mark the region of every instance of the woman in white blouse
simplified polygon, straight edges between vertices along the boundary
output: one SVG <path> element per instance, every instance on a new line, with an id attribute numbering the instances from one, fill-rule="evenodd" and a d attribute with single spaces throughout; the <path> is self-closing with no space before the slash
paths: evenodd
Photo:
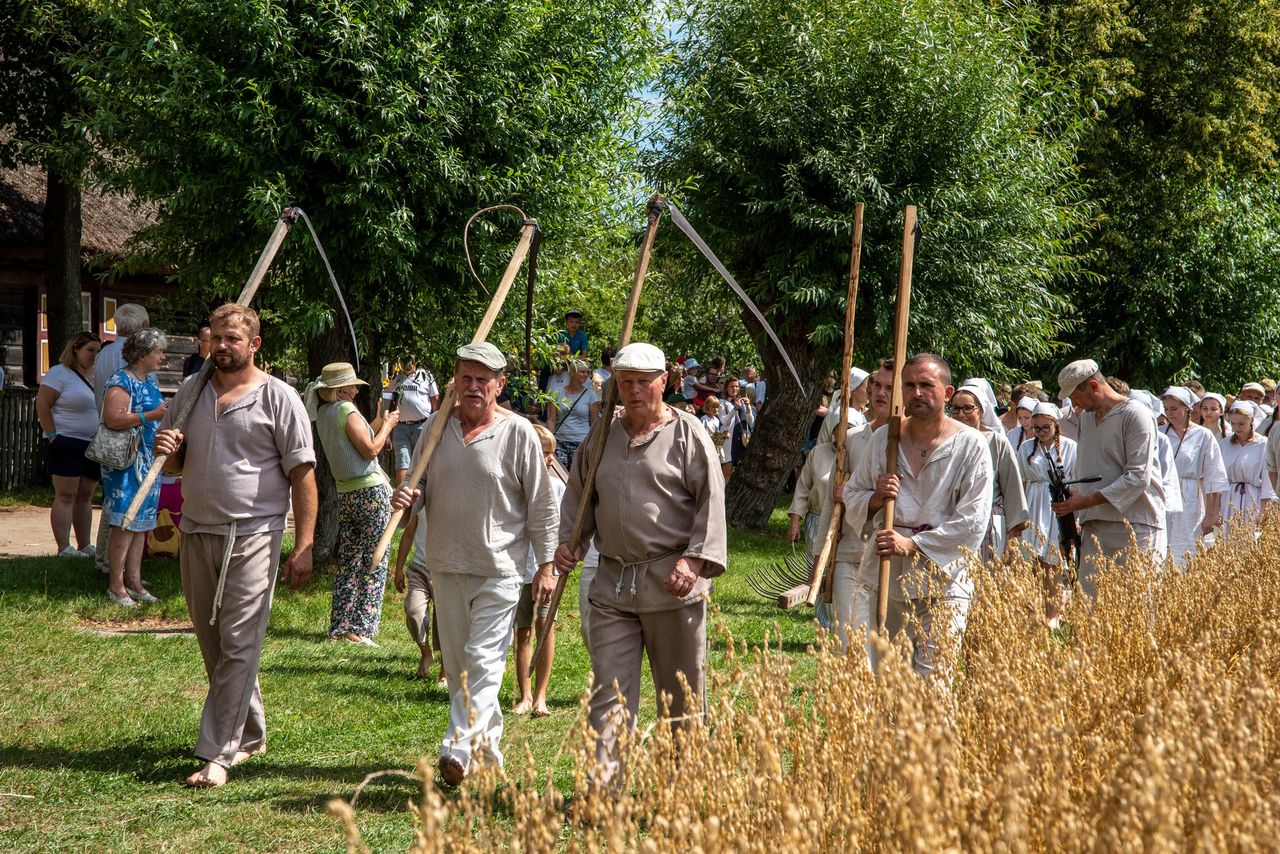
<path id="1" fill-rule="evenodd" d="M 1231 435 L 1220 440 L 1220 446 L 1229 484 L 1228 501 L 1224 514 L 1226 523 L 1259 511 L 1277 498 L 1266 470 L 1265 457 L 1267 443 L 1265 438 L 1254 429 L 1261 420 L 1261 410 L 1250 401 L 1236 401 L 1230 408 L 1227 417 L 1232 429 Z"/>
<path id="2" fill-rule="evenodd" d="M 1172 444 L 1180 485 L 1183 508 L 1181 512 L 1167 513 L 1167 524 L 1170 555 L 1176 565 L 1182 566 L 1197 550 L 1201 537 L 1213 531 L 1220 520 L 1222 497 L 1229 487 L 1219 442 L 1207 428 L 1192 422 L 1191 410 L 1196 400 L 1191 390 L 1181 386 L 1172 386 L 1162 394 L 1162 403 L 1168 424 L 1160 429 Z"/>
<path id="3" fill-rule="evenodd" d="M 37 415 L 46 444 L 47 467 L 54 485 L 55 495 L 50 522 L 59 556 L 76 557 L 93 555 L 91 498 L 101 477 L 99 464 L 85 458 L 84 453 L 98 428 L 99 416 L 93 389 L 93 367 L 101 345 L 98 335 L 82 332 L 72 337 L 62 352 L 59 361 L 44 376 L 36 396 Z M 77 546 L 70 545 L 70 533 L 74 529 Z"/>

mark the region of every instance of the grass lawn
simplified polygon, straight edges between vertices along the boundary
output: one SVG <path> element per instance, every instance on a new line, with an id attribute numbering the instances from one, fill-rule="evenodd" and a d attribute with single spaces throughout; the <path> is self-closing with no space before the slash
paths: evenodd
<path id="1" fill-rule="evenodd" d="M 332 796 L 349 798 L 367 774 L 386 769 L 412 770 L 419 755 L 435 756 L 447 722 L 448 697 L 441 687 L 411 679 L 419 655 L 403 626 L 401 599 L 389 586 L 379 650 L 327 642 L 330 576 L 321 573 L 304 592 L 278 592 L 259 671 L 268 720 L 269 753 L 233 770 L 231 785 L 216 791 L 188 791 L 180 780 L 199 765 L 191 756 L 206 684 L 195 639 L 187 634 L 158 637 L 143 633 L 101 637 L 87 625 L 121 620 L 125 613 L 105 599 L 105 582 L 88 559 L 31 558 L 0 561 L 0 796 L 0 851 L 343 851 L 340 827 L 323 809 Z M 710 655 L 713 668 L 723 662 L 723 638 L 713 628 L 718 618 L 739 642 L 781 636 L 787 650 L 801 654 L 813 634 L 810 610 L 784 614 L 752 593 L 744 581 L 747 571 L 784 555 L 785 514 L 778 510 L 767 535 L 731 533 L 729 572 L 717 583 Z M 590 664 L 578 632 L 576 582 L 568 590 L 558 632 L 556 668 L 549 694 L 552 716 L 538 721 L 508 715 L 503 745 L 509 769 L 518 772 L 528 761 L 556 767 L 556 784 L 566 792 L 572 784 L 572 758 L 561 753 L 576 717 Z M 406 802 L 419 796 L 419 783 L 390 775 L 366 786 L 357 804 L 357 818 L 373 850 L 406 850 L 412 834 Z M 186 620 L 176 560 L 154 560 L 144 564 L 144 575 L 161 602 L 127 618 Z M 509 662 L 502 698 L 504 710 L 514 704 L 514 674 Z M 653 717 L 652 689 L 648 689 L 641 713 Z"/>

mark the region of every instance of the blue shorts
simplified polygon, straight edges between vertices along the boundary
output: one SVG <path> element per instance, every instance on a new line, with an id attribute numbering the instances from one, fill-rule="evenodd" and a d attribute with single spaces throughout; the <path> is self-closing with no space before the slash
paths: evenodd
<path id="1" fill-rule="evenodd" d="M 406 470 L 410 468 L 412 456 L 426 419 L 411 423 L 399 423 L 392 429 L 392 442 L 394 458 L 394 469 L 399 470 Z"/>

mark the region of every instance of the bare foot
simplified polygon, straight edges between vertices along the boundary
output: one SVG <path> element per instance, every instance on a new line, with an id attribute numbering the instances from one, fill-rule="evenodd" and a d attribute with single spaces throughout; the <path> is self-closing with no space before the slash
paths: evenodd
<path id="1" fill-rule="evenodd" d="M 430 678 L 430 671 L 433 660 L 431 654 L 421 656 L 417 671 L 416 678 L 426 680 Z"/>
<path id="2" fill-rule="evenodd" d="M 517 715 L 525 715 L 529 713 L 533 706 L 532 700 L 526 697 L 521 699 L 519 703 L 512 709 L 512 714 Z"/>
<path id="3" fill-rule="evenodd" d="M 186 785 L 196 788 L 216 788 L 226 784 L 228 775 L 226 768 L 214 762 L 208 762 L 204 768 L 189 776 L 185 781 Z"/>
<path id="4" fill-rule="evenodd" d="M 265 742 L 249 751 L 241 750 L 237 751 L 232 761 L 232 768 L 256 756 L 264 755 L 266 752 L 266 745 Z"/>
<path id="5" fill-rule="evenodd" d="M 544 700 L 543 702 L 537 704 L 533 710 L 531 716 L 534 718 L 540 718 L 549 717 L 551 713 Z"/>

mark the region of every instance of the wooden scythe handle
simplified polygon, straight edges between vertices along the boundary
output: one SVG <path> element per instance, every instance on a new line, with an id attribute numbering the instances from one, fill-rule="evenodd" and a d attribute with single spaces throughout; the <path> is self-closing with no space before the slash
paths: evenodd
<path id="1" fill-rule="evenodd" d="M 898 469 L 898 450 L 902 424 L 903 395 L 902 390 L 902 371 L 906 356 L 910 306 L 911 284 L 916 225 L 916 206 L 909 205 L 905 207 L 902 253 L 895 320 L 894 373 L 891 412 L 888 427 L 885 474 L 895 475 Z M 883 636 L 887 622 L 891 557 L 880 557 L 877 604 L 877 630 Z M 893 529 L 896 500 L 890 499 L 883 506 L 884 518 L 882 529 Z"/>
<path id="2" fill-rule="evenodd" d="M 529 251 L 538 227 L 536 220 L 526 220 L 521 229 L 519 241 L 494 295 L 470 343 L 481 343 L 486 339 L 511 289 L 513 283 Z M 456 392 L 451 382 L 432 422 L 422 451 L 405 483 L 413 488 L 419 484 L 425 475 L 431 458 L 440 442 L 457 400 Z M 394 510 L 376 546 L 370 566 L 371 570 L 377 567 L 388 550 L 395 531 L 405 513 L 404 509 Z"/>
<path id="3" fill-rule="evenodd" d="M 248 282 L 235 302 L 239 305 L 246 306 L 250 305 L 274 258 L 282 244 L 290 228 L 299 217 L 296 208 L 285 208 L 251 273 Z M 127 528 L 132 523 L 169 457 L 163 454 L 156 456 L 123 517 L 121 527 Z M 171 428 L 181 431 L 189 415 L 211 377 L 214 369 L 212 353 L 205 361 L 195 380 L 190 394 L 186 396 L 183 405 L 171 422 Z"/>
<path id="4" fill-rule="evenodd" d="M 612 376 L 605 386 L 603 406 L 596 440 L 590 446 L 590 457 L 579 500 L 575 522 L 569 542 L 571 550 L 576 552 L 581 546 L 585 515 L 594 493 L 594 484 L 613 419 L 616 395 L 614 380 Z M 648 223 L 641 249 L 619 341 L 618 351 L 630 343 L 636 314 L 662 210 L 659 197 L 655 196 L 648 205 Z M 535 661 L 542 662 L 547 650 L 546 642 L 554 623 L 570 573 L 559 574 L 546 619 L 538 633 Z"/>
<path id="5" fill-rule="evenodd" d="M 813 567 L 807 604 L 814 606 L 822 593 L 824 576 L 840 542 L 844 512 L 842 489 L 846 474 L 846 449 L 845 438 L 848 426 L 850 399 L 850 379 L 853 358 L 855 309 L 860 276 L 860 262 L 865 204 L 858 202 L 855 209 L 851 263 L 847 289 L 841 381 L 841 414 L 835 438 L 836 460 L 832 486 L 834 493 L 832 518 L 825 534 L 821 551 Z"/>

